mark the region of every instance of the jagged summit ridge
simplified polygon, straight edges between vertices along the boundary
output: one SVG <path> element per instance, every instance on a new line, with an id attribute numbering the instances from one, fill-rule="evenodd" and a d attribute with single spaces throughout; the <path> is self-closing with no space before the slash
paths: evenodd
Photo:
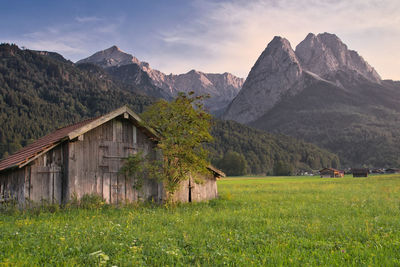
<path id="1" fill-rule="evenodd" d="M 350 50 L 348 48 L 335 34 L 325 33 L 316 35 L 310 32 L 302 42 L 297 45 L 295 53 L 301 63 L 302 67 L 324 78 L 333 77 L 337 71 L 353 72 L 373 82 L 380 83 L 381 79 L 379 75 L 356 51 Z"/>
<path id="2" fill-rule="evenodd" d="M 274 107 L 279 101 L 287 96 L 294 95 L 315 83 L 328 83 L 341 88 L 350 84 L 354 85 L 365 82 L 381 84 L 381 76 L 355 51 L 350 50 L 335 34 L 325 33 L 316 35 L 311 33 L 293 50 L 288 40 L 279 36 L 275 36 L 253 66 L 240 92 L 230 104 L 223 116 L 226 119 L 234 120 L 245 124 L 257 119 Z"/>
<path id="3" fill-rule="evenodd" d="M 124 52 L 115 45 L 110 48 L 100 51 L 85 59 L 79 60 L 76 64 L 89 63 L 95 64 L 109 70 L 112 68 L 112 73 L 126 81 L 133 81 L 138 84 L 143 83 L 140 79 L 143 75 L 138 75 L 137 70 L 134 74 L 135 68 L 131 68 L 132 73 L 127 73 L 127 68 L 123 68 L 119 73 L 116 68 L 131 64 L 137 64 L 141 70 L 147 74 L 152 84 L 162 90 L 167 95 L 171 97 L 175 96 L 180 92 L 186 92 L 193 91 L 199 95 L 209 94 L 211 98 L 206 100 L 205 106 L 211 111 L 217 110 L 226 107 L 237 94 L 243 85 L 244 80 L 229 73 L 217 74 L 206 73 L 195 70 L 192 70 L 186 73 L 177 75 L 173 74 L 167 75 L 160 71 L 150 67 L 149 63 L 141 61 L 135 57 L 129 54 Z M 132 77 L 126 77 L 130 75 Z"/>

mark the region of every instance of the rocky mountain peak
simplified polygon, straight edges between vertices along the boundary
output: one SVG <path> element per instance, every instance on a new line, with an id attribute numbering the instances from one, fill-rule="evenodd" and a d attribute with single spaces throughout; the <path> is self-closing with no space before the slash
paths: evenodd
<path id="1" fill-rule="evenodd" d="M 118 47 L 115 45 L 114 45 L 108 49 L 105 50 L 115 51 L 119 51 L 122 52 L 122 50 Z"/>
<path id="2" fill-rule="evenodd" d="M 381 79 L 379 75 L 357 52 L 348 49 L 348 48 L 335 34 L 325 33 L 315 35 L 311 33 L 301 42 L 297 45 L 295 53 L 303 68 L 316 74 L 326 79 L 328 79 L 335 76 L 335 73 L 339 71 L 352 72 L 365 78 L 373 82 L 380 83 Z"/>
<path id="3" fill-rule="evenodd" d="M 285 38 L 283 38 L 279 36 L 275 36 L 271 42 L 268 45 L 265 51 L 263 52 L 268 52 L 268 54 L 274 54 L 278 56 L 287 56 L 289 57 L 291 61 L 298 62 L 297 58 L 294 51 L 291 46 L 289 41 Z"/>
<path id="4" fill-rule="evenodd" d="M 77 62 L 77 64 L 88 63 L 92 63 L 100 66 L 104 68 L 116 66 L 120 66 L 134 63 L 140 65 L 141 63 L 137 58 L 129 54 L 124 52 L 116 46 L 115 45 L 107 49 L 97 52 L 91 56 L 87 58 L 81 60 Z"/>
<path id="5" fill-rule="evenodd" d="M 194 69 L 191 70 L 185 74 L 192 75 L 201 76 L 202 74 L 202 73 Z"/>
<path id="6" fill-rule="evenodd" d="M 285 94 L 289 93 L 293 94 L 300 89 L 299 80 L 302 75 L 302 69 L 293 49 L 287 39 L 277 36 L 275 36 L 267 46 L 252 68 L 241 90 L 236 98 L 232 102 L 225 113 L 223 118 L 234 120 L 243 123 L 251 121 L 256 119 L 262 115 L 276 104 Z"/>

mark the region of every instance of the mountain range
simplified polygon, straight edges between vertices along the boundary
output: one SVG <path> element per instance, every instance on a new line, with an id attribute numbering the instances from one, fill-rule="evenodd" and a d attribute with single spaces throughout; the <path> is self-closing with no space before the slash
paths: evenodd
<path id="1" fill-rule="evenodd" d="M 293 50 L 287 39 L 277 36 L 269 43 L 252 68 L 239 93 L 229 105 L 222 117 L 227 120 L 233 120 L 270 132 L 281 133 L 316 144 L 339 155 L 344 166 L 400 166 L 400 86 L 398 81 L 382 80 L 378 73 L 355 51 L 351 50 L 334 34 L 324 33 L 316 35 L 311 33 Z"/>
<path id="2" fill-rule="evenodd" d="M 144 85 L 150 89 L 142 92 L 148 95 L 168 99 L 175 97 L 180 92 L 188 92 L 193 91 L 198 95 L 210 95 L 209 99 L 205 101 L 205 106 L 211 113 L 215 113 L 225 108 L 237 94 L 243 85 L 244 80 L 226 72 L 222 74 L 206 73 L 194 70 L 188 72 L 183 74 L 171 74 L 167 75 L 158 70 L 152 69 L 148 62 L 143 62 L 132 55 L 124 52 L 115 45 L 109 48 L 98 52 L 87 58 L 78 61 L 77 64 L 91 63 L 104 68 L 110 75 L 127 84 Z"/>
<path id="3" fill-rule="evenodd" d="M 311 33 L 293 49 L 287 39 L 277 36 L 270 42 L 255 63 L 245 81 L 229 73 L 213 74 L 192 70 L 184 74 L 165 74 L 114 46 L 74 63 L 53 52 L 24 50 L 5 44 L 1 46 L 0 52 L 0 121 L 3 126 L 0 132 L 0 154 L 11 152 L 35 138 L 62 124 L 103 113 L 119 105 L 129 103 L 135 110 L 140 111 L 158 98 L 171 99 L 180 92 L 194 91 L 198 94 L 207 94 L 211 96 L 204 105 L 208 110 L 226 120 L 235 120 L 236 124 L 217 121 L 214 133 L 218 143 L 209 147 L 214 157 L 220 157 L 229 150 L 240 152 L 248 159 L 252 173 L 269 172 L 276 160 L 282 160 L 303 169 L 338 165 L 335 157 L 325 151 L 297 144 L 306 141 L 339 155 L 343 167 L 391 167 L 400 166 L 400 82 L 382 79 L 375 69 L 371 66 L 355 51 L 351 50 L 334 34 L 324 33 L 316 35 Z M 282 147 L 289 151 L 287 144 L 292 144 L 296 152 L 283 152 Z M 51 125 L 51 117 L 62 118 Z M 302 148 L 313 153 L 298 153 Z M 269 145 L 274 147 L 272 155 L 268 150 Z M 238 123 L 262 130 L 253 130 Z M 285 141 L 285 145 L 279 144 L 279 138 Z M 287 140 L 287 135 L 296 138 Z M 251 152 L 257 151 L 255 157 Z"/>
<path id="4" fill-rule="evenodd" d="M 144 93 L 158 88 L 151 84 L 141 83 L 127 83 L 108 73 L 109 69 L 88 63 L 76 64 L 67 60 L 61 55 L 53 52 L 25 50 L 19 49 L 16 45 L 0 44 L 0 158 L 4 157 L 37 139 L 60 127 L 86 119 L 101 115 L 126 104 L 139 113 L 158 99 L 149 96 Z M 248 173 L 271 173 L 278 162 L 283 162 L 290 165 L 293 171 L 315 169 L 327 166 L 339 166 L 339 161 L 337 156 L 312 144 L 297 140 L 291 137 L 266 133 L 237 123 L 214 120 L 212 130 L 215 142 L 207 145 L 210 155 L 210 160 L 215 162 L 230 150 L 242 153 L 248 160 Z M 136 68 L 138 64 L 121 65 L 120 68 Z M 143 72 L 144 78 L 147 74 Z"/>

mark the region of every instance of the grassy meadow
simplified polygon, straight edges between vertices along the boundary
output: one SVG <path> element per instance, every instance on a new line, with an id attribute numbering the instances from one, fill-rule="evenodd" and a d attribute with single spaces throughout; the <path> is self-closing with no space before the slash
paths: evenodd
<path id="1" fill-rule="evenodd" d="M 310 177 L 246 177 L 221 179 L 217 184 L 222 198 L 203 203 L 183 204 L 173 207 L 145 205 L 117 208 L 103 207 L 92 209 L 78 209 L 74 208 L 50 211 L 4 212 L 0 214 L 0 266 L 17 265 L 36 266 L 49 265 L 122 266 L 145 265 L 155 266 L 176 265 L 205 265 L 209 266 L 224 265 L 246 266 L 253 265 L 298 265 L 369 266 L 400 266 L 400 175 L 383 175 L 364 178 L 345 177 L 341 179 Z"/>

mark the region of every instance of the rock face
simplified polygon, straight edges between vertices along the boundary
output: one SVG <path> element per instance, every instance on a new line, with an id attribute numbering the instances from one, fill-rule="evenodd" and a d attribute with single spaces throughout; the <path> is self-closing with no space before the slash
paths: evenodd
<path id="1" fill-rule="evenodd" d="M 122 51 L 118 47 L 114 46 L 110 48 L 96 53 L 88 58 L 78 61 L 77 64 L 88 63 L 95 64 L 104 68 L 114 77 L 123 82 L 140 85 L 147 84 L 149 80 L 152 85 L 157 87 L 161 90 L 148 90 L 144 93 L 155 97 L 170 98 L 175 96 L 180 92 L 188 92 L 193 91 L 198 95 L 210 95 L 210 98 L 205 101 L 206 108 L 211 112 L 226 107 L 237 94 L 242 87 L 244 80 L 229 73 L 217 74 L 205 73 L 194 70 L 189 71 L 188 73 L 176 75 L 174 74 L 167 75 L 157 70 L 151 68 L 147 62 L 141 62 L 135 57 Z M 139 66 L 137 67 L 131 67 L 132 64 Z"/>
<path id="2" fill-rule="evenodd" d="M 229 73 L 218 74 L 206 73 L 194 70 L 192 70 L 187 73 L 176 75 L 171 74 L 165 77 L 160 87 L 168 91 L 174 96 L 178 94 L 178 92 L 188 92 L 193 91 L 199 95 L 208 95 L 212 96 L 206 101 L 206 108 L 212 111 L 225 107 L 226 107 L 237 94 L 243 85 L 243 79 L 237 77 Z"/>
<path id="3" fill-rule="evenodd" d="M 336 72 L 340 71 L 349 72 L 353 72 L 373 82 L 380 83 L 381 79 L 379 75 L 356 51 L 350 50 L 347 47 L 336 35 L 327 33 L 315 35 L 311 33 L 301 42 L 297 45 L 295 53 L 303 68 L 312 72 L 326 79 L 329 79 L 334 76 Z"/>
<path id="4" fill-rule="evenodd" d="M 241 123 L 246 123 L 254 120 L 261 116 L 270 109 L 286 94 L 293 94 L 302 89 L 303 77 L 303 72 L 299 62 L 288 40 L 280 37 L 274 37 L 260 56 L 251 70 L 245 82 L 241 91 L 229 106 L 223 117 L 230 120 L 234 120 Z"/>
<path id="5" fill-rule="evenodd" d="M 125 65 L 134 63 L 140 65 L 141 63 L 137 58 L 120 50 L 117 46 L 113 46 L 109 48 L 98 52 L 87 58 L 78 61 L 77 64 L 88 63 L 90 63 L 95 64 L 104 68 Z"/>
<path id="6" fill-rule="evenodd" d="M 242 89 L 235 99 L 231 102 L 223 116 L 223 118 L 243 123 L 248 123 L 257 119 L 270 110 L 286 96 L 295 95 L 314 83 L 322 81 L 327 82 L 342 88 L 365 81 L 381 84 L 381 76 L 355 51 L 349 50 L 345 44 L 334 34 L 325 33 L 316 35 L 310 33 L 293 51 L 288 41 L 280 37 L 274 37 L 265 50 L 257 60 L 245 82 Z"/>

